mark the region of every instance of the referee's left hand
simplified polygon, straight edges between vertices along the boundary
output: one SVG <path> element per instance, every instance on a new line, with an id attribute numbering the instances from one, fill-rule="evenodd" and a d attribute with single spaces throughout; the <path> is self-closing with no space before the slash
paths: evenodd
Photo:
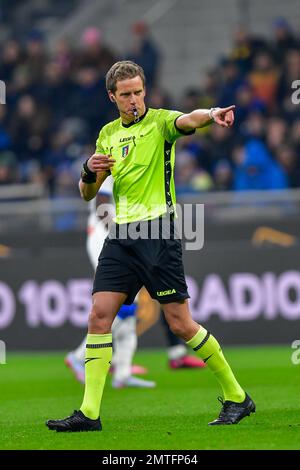
<path id="1" fill-rule="evenodd" d="M 116 161 L 117 160 L 113 159 L 111 155 L 108 155 L 96 153 L 91 156 L 87 162 L 87 165 L 90 171 L 95 172 L 95 173 L 99 171 L 110 171 Z"/>
<path id="2" fill-rule="evenodd" d="M 227 127 L 228 128 L 232 126 L 234 122 L 234 113 L 235 105 L 231 105 L 231 106 L 224 108 L 217 108 L 217 109 L 213 111 L 213 116 L 214 122 L 218 124 L 223 127 Z"/>

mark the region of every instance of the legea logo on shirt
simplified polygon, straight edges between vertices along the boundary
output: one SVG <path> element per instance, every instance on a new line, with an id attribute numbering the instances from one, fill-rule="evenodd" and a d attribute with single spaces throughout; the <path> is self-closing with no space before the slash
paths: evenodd
<path id="1" fill-rule="evenodd" d="M 128 155 L 129 151 L 129 145 L 125 145 L 127 146 L 122 147 L 122 158 L 124 158 Z"/>

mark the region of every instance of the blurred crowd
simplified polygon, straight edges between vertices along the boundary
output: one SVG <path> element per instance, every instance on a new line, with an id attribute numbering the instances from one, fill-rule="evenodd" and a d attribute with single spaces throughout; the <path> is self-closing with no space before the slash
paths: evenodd
<path id="1" fill-rule="evenodd" d="M 197 108 L 236 105 L 236 123 L 232 129 L 210 126 L 200 130 L 193 136 L 180 139 L 177 145 L 176 179 L 178 192 L 262 189 L 279 189 L 300 187 L 300 106 L 292 102 L 292 83 L 300 78 L 300 39 L 284 18 L 280 18 L 273 22 L 271 39 L 255 37 L 241 29 L 235 33 L 230 53 L 218 60 L 194 88 L 185 90 L 180 100 L 175 101 L 170 89 L 166 91 L 161 88 L 159 74 L 163 58 L 158 46 L 153 40 L 146 24 L 139 21 L 132 26 L 129 50 L 121 57 L 106 44 L 101 31 L 95 27 L 87 28 L 75 46 L 65 39 L 59 40 L 50 52 L 43 33 L 33 30 L 22 44 L 12 38 L 2 44 L 0 62 L 0 78 L 6 84 L 6 105 L 0 105 L 0 184 L 41 181 L 46 187 L 51 198 L 78 196 L 77 185 L 81 164 L 93 150 L 100 127 L 117 116 L 115 106 L 108 100 L 105 88 L 105 73 L 116 60 L 132 59 L 144 67 L 147 80 L 147 106 L 177 109 L 187 112 Z"/>
<path id="2" fill-rule="evenodd" d="M 78 195 L 77 182 L 82 163 L 86 157 L 94 152 L 95 142 L 101 127 L 109 121 L 117 117 L 116 108 L 108 99 L 105 87 L 105 74 L 114 62 L 123 58 L 105 44 L 101 31 L 95 27 L 89 27 L 83 33 L 76 46 L 63 39 L 58 41 L 53 50 L 49 51 L 43 34 L 36 30 L 30 32 L 22 45 L 13 38 L 6 41 L 2 46 L 0 62 L 0 78 L 6 84 L 6 105 L 0 105 L 0 185 L 16 182 L 43 182 L 48 189 L 50 197 L 57 197 Z M 157 48 L 148 37 L 148 28 L 142 21 L 132 26 L 132 40 L 126 58 L 134 60 L 143 66 L 147 75 L 149 90 L 153 89 L 158 68 L 159 52 Z"/>
<path id="3" fill-rule="evenodd" d="M 294 188 L 300 186 L 300 105 L 292 101 L 292 95 L 296 90 L 292 88 L 292 83 L 300 78 L 300 38 L 293 31 L 285 19 L 279 18 L 273 22 L 271 39 L 252 36 L 242 29 L 235 32 L 231 52 L 219 61 L 214 68 L 208 71 L 200 86 L 186 91 L 182 105 L 186 111 L 203 107 L 236 105 L 235 114 L 236 118 L 235 125 L 230 130 L 217 126 L 211 126 L 199 134 L 180 143 L 177 160 L 177 188 L 181 191 L 260 190 Z"/>

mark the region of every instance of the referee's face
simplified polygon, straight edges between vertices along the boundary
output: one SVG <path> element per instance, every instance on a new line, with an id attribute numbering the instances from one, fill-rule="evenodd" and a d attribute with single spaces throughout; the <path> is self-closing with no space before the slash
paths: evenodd
<path id="1" fill-rule="evenodd" d="M 140 76 L 136 76 L 136 77 L 119 81 L 117 81 L 116 86 L 116 93 L 109 95 L 114 98 L 122 119 L 123 123 L 128 123 L 134 120 L 135 117 L 134 112 L 135 109 L 140 117 L 142 115 L 145 113 L 145 89 L 142 80 Z"/>

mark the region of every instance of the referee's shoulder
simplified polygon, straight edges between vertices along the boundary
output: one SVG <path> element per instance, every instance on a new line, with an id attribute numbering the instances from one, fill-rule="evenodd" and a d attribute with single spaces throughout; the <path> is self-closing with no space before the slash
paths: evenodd
<path id="1" fill-rule="evenodd" d="M 147 114 L 149 120 L 149 116 L 152 120 L 153 119 L 157 118 L 155 119 L 163 118 L 166 112 L 168 112 L 169 111 L 163 108 L 148 108 L 148 112 Z"/>
<path id="2" fill-rule="evenodd" d="M 102 127 L 101 132 L 103 134 L 109 134 L 113 133 L 116 128 L 119 127 L 120 123 L 120 117 L 114 120 L 109 122 Z"/>
<path id="3" fill-rule="evenodd" d="M 148 112 L 150 113 L 159 114 L 167 110 L 163 108 L 149 108 Z"/>
<path id="4" fill-rule="evenodd" d="M 154 115 L 160 116 L 164 116 L 170 113 L 174 113 L 174 110 L 165 108 L 149 108 L 149 113 L 153 114 Z"/>

